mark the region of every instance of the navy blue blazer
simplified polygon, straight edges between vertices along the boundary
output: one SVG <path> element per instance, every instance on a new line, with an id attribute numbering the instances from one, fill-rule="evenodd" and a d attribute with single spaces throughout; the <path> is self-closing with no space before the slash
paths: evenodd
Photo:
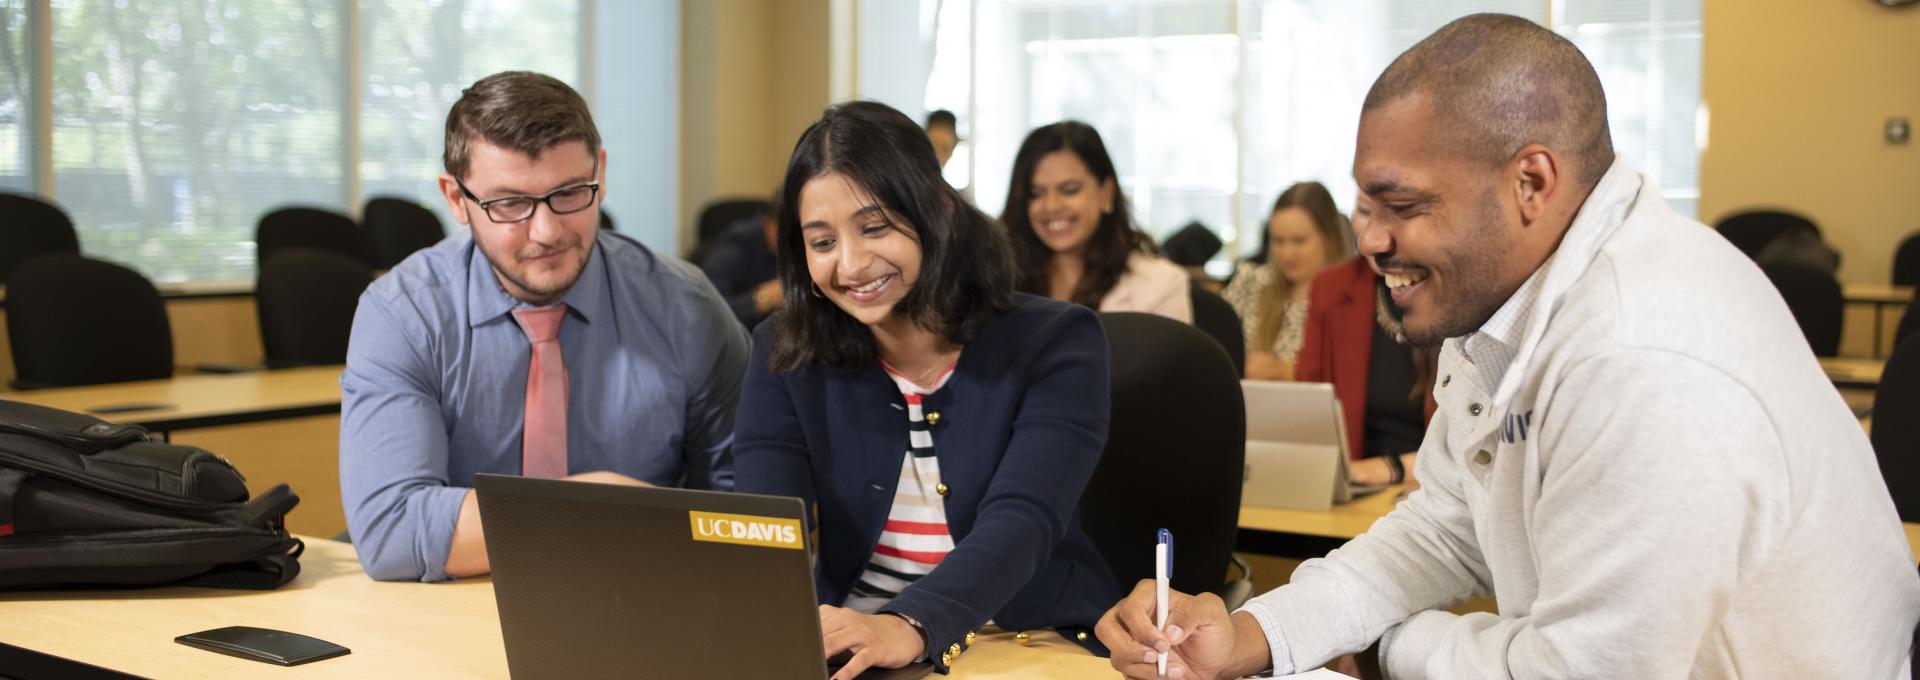
<path id="1" fill-rule="evenodd" d="M 1079 500 L 1106 443 L 1110 413 L 1108 344 L 1096 315 L 1084 307 L 1028 295 L 1017 295 L 1014 309 L 997 315 L 965 346 L 947 385 L 924 401 L 946 494 L 944 506 L 955 547 L 940 564 L 881 608 L 922 622 L 933 658 L 990 620 L 1006 630 L 1053 628 L 1103 654 L 1090 628 L 1121 595 L 1111 571 L 1081 527 Z M 909 440 L 904 398 L 877 361 L 856 373 L 818 364 L 776 374 L 768 369 L 771 322 L 759 326 L 740 402 L 733 447 L 737 491 L 801 497 L 819 513 L 816 591 L 822 604 L 841 604 L 874 552 L 893 502 Z"/>

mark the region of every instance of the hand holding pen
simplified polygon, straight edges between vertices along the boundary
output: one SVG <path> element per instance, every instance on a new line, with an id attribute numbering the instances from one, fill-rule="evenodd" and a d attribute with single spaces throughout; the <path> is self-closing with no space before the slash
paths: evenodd
<path id="1" fill-rule="evenodd" d="M 1263 632 L 1249 613 L 1229 614 L 1223 601 L 1215 594 L 1188 595 L 1171 590 L 1172 538 L 1169 531 L 1159 531 L 1155 543 L 1155 580 L 1141 580 L 1130 594 L 1102 617 L 1094 632 L 1110 650 L 1112 667 L 1128 678 L 1138 680 L 1178 679 L 1183 680 L 1209 680 L 1244 677 L 1271 668 L 1271 654 Z"/>

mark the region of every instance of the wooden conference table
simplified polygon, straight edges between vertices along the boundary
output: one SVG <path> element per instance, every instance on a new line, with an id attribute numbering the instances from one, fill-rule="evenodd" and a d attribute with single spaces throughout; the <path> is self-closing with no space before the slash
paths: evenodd
<path id="1" fill-rule="evenodd" d="M 1377 520 L 1394 509 L 1398 502 L 1401 486 L 1395 485 L 1381 492 L 1335 506 L 1324 512 L 1242 506 L 1239 521 L 1241 550 L 1256 553 L 1300 558 L 1319 557 L 1348 540 L 1363 533 Z M 1906 536 L 1913 553 L 1920 556 L 1920 523 L 1903 523 Z M 1269 552 L 1277 548 L 1285 552 Z"/>
<path id="2" fill-rule="evenodd" d="M 1374 522 L 1394 509 L 1401 497 L 1402 485 L 1391 485 L 1385 490 L 1344 503 L 1334 505 L 1327 511 L 1296 510 L 1243 505 L 1240 510 L 1237 550 L 1256 554 L 1304 559 L 1322 556 L 1354 537 L 1364 533 Z"/>
<path id="3" fill-rule="evenodd" d="M 1884 372 L 1886 360 L 1862 358 L 1821 357 L 1818 360 L 1824 372 L 1837 387 L 1847 388 L 1876 389 Z"/>
<path id="4" fill-rule="evenodd" d="M 38 390 L 0 392 L 0 399 L 23 402 L 94 415 L 106 421 L 139 425 L 158 432 L 262 422 L 339 413 L 341 398 L 339 380 L 343 366 L 334 365 L 243 373 L 184 375 L 169 379 Z"/>
<path id="5" fill-rule="evenodd" d="M 349 544 L 303 537 L 307 546 L 298 580 L 278 590 L 266 592 L 181 588 L 147 590 L 0 594 L 0 643 L 126 673 L 157 678 L 507 678 L 507 665 L 491 581 L 484 578 L 441 584 L 374 582 L 365 576 Z M 996 636 L 983 639 L 956 661 L 950 678 L 981 680 L 1114 678 L 1106 659 L 1017 644 Z M 285 668 L 207 652 L 175 643 L 175 636 L 232 625 L 245 625 L 291 631 L 334 642 L 353 650 L 345 656 Z M 20 668 L 19 660 L 0 655 L 0 668 Z M 84 677 L 64 672 L 52 677 Z"/>
<path id="6" fill-rule="evenodd" d="M 1843 285 L 1843 297 L 1846 302 L 1851 303 L 1882 305 L 1907 305 L 1913 298 L 1916 289 L 1911 286 L 1898 286 L 1887 284 L 1865 284 L 1852 283 Z"/>
<path id="7" fill-rule="evenodd" d="M 1864 304 L 1872 306 L 1873 316 L 1873 356 L 1877 358 L 1886 356 L 1882 351 L 1883 335 L 1883 310 L 1887 307 L 1905 308 L 1914 297 L 1914 287 L 1883 284 L 1845 284 L 1843 288 L 1843 301 L 1848 304 Z"/>

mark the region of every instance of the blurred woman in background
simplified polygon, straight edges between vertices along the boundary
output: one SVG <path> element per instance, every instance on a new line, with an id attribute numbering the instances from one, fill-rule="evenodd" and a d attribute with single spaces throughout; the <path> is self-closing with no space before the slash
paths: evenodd
<path id="1" fill-rule="evenodd" d="M 1148 312 L 1191 323 L 1190 277 L 1183 269 L 1158 255 L 1151 239 L 1135 228 L 1112 161 L 1097 131 L 1083 122 L 1065 121 L 1036 129 L 1025 139 L 1016 156 L 1006 205 L 1001 216 L 1018 252 L 1018 287 L 1025 292 L 1080 304 L 1097 310 Z"/>
<path id="2" fill-rule="evenodd" d="M 1247 343 L 1246 378 L 1262 380 L 1294 380 L 1296 359 L 1303 341 L 1312 280 L 1322 269 L 1351 255 L 1347 224 L 1326 188 L 1317 182 L 1301 182 L 1290 187 L 1277 198 L 1268 220 L 1260 256 L 1240 264 L 1232 280 L 1222 294 L 1240 316 Z"/>

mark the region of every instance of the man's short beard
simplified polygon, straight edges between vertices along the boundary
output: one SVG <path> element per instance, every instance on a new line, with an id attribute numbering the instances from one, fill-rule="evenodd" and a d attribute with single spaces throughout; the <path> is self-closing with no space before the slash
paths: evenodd
<path id="1" fill-rule="evenodd" d="M 1406 312 L 1392 300 L 1389 287 L 1384 283 L 1384 278 L 1377 279 L 1375 312 L 1376 322 L 1396 343 L 1418 348 L 1438 347 L 1448 337 L 1440 333 L 1430 337 L 1410 334 L 1404 322 Z"/>
<path id="2" fill-rule="evenodd" d="M 573 278 L 550 290 L 537 288 L 527 281 L 501 266 L 501 262 L 497 261 L 493 253 L 484 248 L 479 249 L 497 276 L 509 282 L 521 290 L 544 299 L 557 299 L 571 289 L 585 273 L 585 264 L 582 263 L 580 270 L 576 271 Z M 516 265 L 521 259 L 518 253 L 509 253 L 504 256 Z M 570 245 L 565 249 L 570 250 L 577 247 L 577 240 L 575 245 Z M 588 257 L 592 257 L 590 251 Z"/>
<path id="3" fill-rule="evenodd" d="M 1406 312 L 1391 300 L 1390 290 L 1383 277 L 1376 277 L 1376 300 L 1375 311 L 1376 322 L 1396 343 L 1407 344 L 1408 340 L 1403 321 Z"/>
<path id="4" fill-rule="evenodd" d="M 1398 341 L 1414 347 L 1426 348 L 1440 346 L 1448 337 L 1463 337 L 1472 333 L 1485 324 L 1505 301 L 1495 290 L 1472 287 L 1469 279 L 1449 280 L 1453 285 L 1469 287 L 1453 289 L 1463 294 L 1462 304 L 1478 303 L 1474 309 L 1455 309 L 1455 315 L 1437 320 L 1434 328 L 1428 333 L 1413 333 L 1405 323 L 1406 311 L 1393 301 L 1383 276 L 1376 279 L 1376 319 Z M 1473 228 L 1466 236 L 1467 246 L 1456 252 L 1452 262 L 1458 271 L 1486 277 L 1498 268 L 1498 253 L 1490 250 L 1502 237 L 1496 225 L 1499 218 L 1499 206 L 1491 188 L 1482 197 L 1470 219 Z M 1435 293 L 1429 292 L 1428 298 L 1436 298 Z"/>
<path id="5" fill-rule="evenodd" d="M 578 272 L 573 280 L 568 281 L 552 290 L 546 290 L 538 288 L 496 265 L 492 266 L 497 275 L 506 279 L 522 290 L 542 298 L 557 298 L 567 292 L 571 287 L 577 283 L 579 276 Z"/>

